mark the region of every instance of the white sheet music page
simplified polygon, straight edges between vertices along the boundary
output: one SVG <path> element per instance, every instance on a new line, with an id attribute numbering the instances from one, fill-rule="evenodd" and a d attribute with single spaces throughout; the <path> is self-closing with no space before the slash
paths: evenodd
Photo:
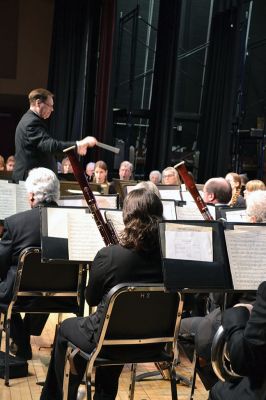
<path id="1" fill-rule="evenodd" d="M 246 210 L 233 210 L 235 211 L 231 211 L 225 212 L 227 222 L 248 222 L 246 212 Z"/>
<path id="2" fill-rule="evenodd" d="M 10 183 L 9 182 L 4 180 L 0 180 L 0 219 L 3 220 L 8 217 L 16 213 L 16 184 Z"/>
<path id="3" fill-rule="evenodd" d="M 198 261 L 213 262 L 213 252 L 212 229 L 211 227 L 205 227 L 192 225 L 174 224 L 166 224 L 165 236 L 166 248 L 166 258 L 175 259 Z"/>
<path id="4" fill-rule="evenodd" d="M 93 261 L 97 253 L 101 248 L 105 247 L 105 244 L 94 219 L 92 215 L 88 213 L 84 216 L 78 214 L 68 213 L 68 244 L 69 260 L 78 261 Z"/>
<path id="5" fill-rule="evenodd" d="M 65 208 L 54 207 L 50 207 L 48 208 L 47 209 L 47 214 L 48 236 L 51 237 L 63 238 L 67 239 L 68 237 L 68 215 L 70 212 L 74 214 L 77 214 L 81 216 L 81 218 L 85 218 L 86 213 L 86 209 L 72 208 L 73 209 Z"/>
<path id="6" fill-rule="evenodd" d="M 179 189 L 178 188 L 175 190 L 159 190 L 161 197 L 161 199 L 170 200 L 170 199 L 179 201 L 182 200 L 181 198 Z"/>
<path id="7" fill-rule="evenodd" d="M 176 210 L 175 201 L 169 200 L 162 200 L 163 208 L 163 216 L 165 220 L 175 220 L 177 219 L 176 214 Z"/>
<path id="8" fill-rule="evenodd" d="M 16 185 L 16 208 L 17 212 L 20 212 L 28 210 L 31 208 L 28 201 L 28 195 L 25 182 L 20 180 L 18 185 Z"/>
<path id="9" fill-rule="evenodd" d="M 252 226 L 248 227 L 244 225 L 242 230 L 238 225 L 237 230 L 225 230 L 225 236 L 227 249 L 233 284 L 235 290 L 257 290 L 260 283 L 266 279 L 266 227 Z"/>
<path id="10" fill-rule="evenodd" d="M 105 211 L 105 216 L 106 220 L 110 222 L 112 225 L 114 229 L 117 236 L 124 230 L 124 225 L 122 211 L 111 211 L 107 210 L 109 211 Z"/>
<path id="11" fill-rule="evenodd" d="M 185 205 L 181 206 L 176 206 L 176 210 L 177 220 L 202 220 L 204 219 L 195 202 L 190 202 Z"/>

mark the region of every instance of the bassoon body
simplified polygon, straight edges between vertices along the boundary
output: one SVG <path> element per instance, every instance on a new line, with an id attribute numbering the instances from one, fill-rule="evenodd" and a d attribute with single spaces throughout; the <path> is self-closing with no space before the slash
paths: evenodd
<path id="1" fill-rule="evenodd" d="M 93 216 L 102 237 L 106 245 L 107 246 L 113 244 L 118 244 L 118 239 L 116 235 L 112 226 L 105 222 L 103 217 L 97 205 L 96 200 L 92 191 L 89 185 L 87 177 L 77 158 L 75 151 L 75 147 L 71 147 L 64 150 L 68 157 L 72 166 L 74 175 L 80 186 L 90 211 Z"/>
<path id="2" fill-rule="evenodd" d="M 183 161 L 178 164 L 177 164 L 173 167 L 177 170 L 186 186 L 188 190 L 192 196 L 198 208 L 202 215 L 205 220 L 213 220 L 213 219 L 209 211 L 207 206 L 201 196 L 195 184 L 193 177 L 189 175 L 189 174 L 185 165 L 184 161 Z"/>

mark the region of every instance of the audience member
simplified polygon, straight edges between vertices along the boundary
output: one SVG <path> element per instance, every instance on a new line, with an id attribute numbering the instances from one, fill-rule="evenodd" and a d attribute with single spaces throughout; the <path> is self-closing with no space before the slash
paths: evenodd
<path id="1" fill-rule="evenodd" d="M 155 184 L 156 185 L 160 183 L 161 181 L 162 176 L 160 172 L 161 171 L 155 170 L 154 170 L 150 172 L 149 176 L 149 180 Z"/>
<path id="2" fill-rule="evenodd" d="M 132 190 L 124 200 L 123 213 L 123 218 L 125 226 L 124 233 L 121 238 L 121 244 L 103 248 L 97 254 L 91 266 L 89 283 L 86 292 L 86 299 L 90 306 L 97 306 L 96 312 L 85 318 L 70 318 L 63 321 L 59 330 L 41 397 L 41 400 L 62 399 L 62 387 L 65 357 L 68 341 L 72 342 L 85 352 L 91 352 L 95 346 L 95 338 L 105 302 L 105 294 L 118 283 L 127 282 L 146 282 L 157 283 L 162 281 L 162 270 L 160 258 L 158 232 L 158 221 L 162 221 L 163 208 L 160 199 L 153 193 L 144 189 Z M 115 400 L 117 394 L 119 377 L 123 369 L 122 365 L 96 368 L 95 387 L 94 399 Z M 76 399 L 78 387 L 83 377 L 85 370 L 85 362 L 80 358 L 74 362 L 78 375 L 70 374 L 68 399 Z"/>
<path id="3" fill-rule="evenodd" d="M 177 171 L 174 167 L 168 167 L 164 169 L 162 173 L 162 183 L 166 185 L 175 185 L 180 186 L 181 184 L 181 183 L 178 172 Z"/>
<path id="4" fill-rule="evenodd" d="M 64 157 L 61 163 L 62 167 L 62 173 L 65 174 L 73 174 L 73 169 L 69 159 L 67 158 L 69 157 L 65 157 L 65 159 Z"/>
<path id="5" fill-rule="evenodd" d="M 91 182 L 92 182 L 94 177 L 95 163 L 93 162 L 89 162 L 86 166 L 86 174 L 88 178 L 88 181 Z"/>
<path id="6" fill-rule="evenodd" d="M 29 171 L 36 167 L 46 167 L 57 173 L 57 166 L 55 154 L 70 146 L 76 145 L 79 155 L 85 155 L 88 147 L 93 147 L 97 142 L 95 138 L 89 136 L 79 141 L 59 141 L 53 138 L 49 135 L 47 126 L 45 120 L 49 118 L 54 109 L 54 104 L 53 95 L 50 91 L 40 88 L 31 91 L 28 96 L 30 105 L 30 109 L 23 115 L 16 129 L 15 138 L 15 157 L 16 161 L 13 176 L 14 181 L 25 180 Z"/>
<path id="7" fill-rule="evenodd" d="M 15 157 L 12 155 L 8 157 L 6 163 L 6 171 L 12 171 L 14 170 L 15 162 Z"/>
<path id="8" fill-rule="evenodd" d="M 119 179 L 122 180 L 131 180 L 133 177 L 133 164 L 128 161 L 124 161 L 120 164 L 119 173 Z"/>
<path id="9" fill-rule="evenodd" d="M 108 182 L 107 177 L 108 177 L 108 173 L 107 164 L 103 161 L 101 160 L 96 162 L 95 166 L 94 175 L 94 182 L 100 185 L 101 185 L 104 194 L 115 194 L 116 192 L 114 187 L 112 183 Z"/>
<path id="10" fill-rule="evenodd" d="M 26 183 L 29 203 L 32 209 L 27 211 L 15 214 L 5 219 L 3 236 L 0 242 L 0 299 L 2 303 L 9 302 L 11 298 L 18 260 L 19 255 L 22 250 L 28 247 L 41 245 L 40 234 L 40 213 L 38 205 L 55 205 L 59 197 L 59 182 L 56 176 L 51 170 L 44 168 L 37 168 L 30 171 Z M 17 347 L 16 355 L 29 360 L 32 356 L 30 341 L 30 335 L 40 335 L 48 315 L 34 314 L 25 314 L 24 321 L 19 314 L 13 314 L 11 320 L 11 336 Z M 35 326 L 35 330 L 30 330 L 32 325 L 33 321 Z"/>
<path id="11" fill-rule="evenodd" d="M 0 171 L 4 171 L 5 169 L 5 162 L 4 157 L 0 155 Z"/>
<path id="12" fill-rule="evenodd" d="M 251 192 L 259 190 L 265 190 L 266 188 L 266 187 L 263 181 L 259 180 L 251 180 L 246 183 L 246 187 L 244 191 L 244 197 L 246 201 L 248 197 Z"/>
<path id="13" fill-rule="evenodd" d="M 230 202 L 227 204 L 231 207 L 245 207 L 245 201 L 242 195 L 241 194 L 241 180 L 240 176 L 237 173 L 231 172 L 226 175 L 225 179 L 229 182 L 232 188 L 232 196 Z"/>

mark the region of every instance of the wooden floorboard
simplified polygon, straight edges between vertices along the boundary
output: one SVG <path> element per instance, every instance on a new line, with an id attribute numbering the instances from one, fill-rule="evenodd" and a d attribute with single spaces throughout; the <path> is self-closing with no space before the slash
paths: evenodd
<path id="1" fill-rule="evenodd" d="M 56 315 L 50 315 L 41 337 L 32 337 L 31 341 L 33 352 L 33 359 L 29 361 L 29 376 L 24 378 L 14 379 L 10 379 L 10 387 L 5 387 L 3 379 L 0 379 L 0 400 L 38 400 L 40 396 L 41 388 L 36 382 L 40 382 L 45 380 L 51 349 L 45 347 L 50 345 L 53 340 L 54 329 L 56 320 Z M 160 379 L 148 380 L 136 383 L 135 394 L 134 400 L 170 400 L 171 398 L 169 381 Z M 124 369 L 119 382 L 119 392 L 116 400 L 128 400 L 128 388 L 130 377 L 130 366 L 126 365 Z M 208 397 L 208 393 L 204 388 L 200 380 L 197 378 L 194 400 L 206 400 Z M 186 358 L 181 357 L 181 362 L 177 369 L 177 373 L 182 375 L 189 376 L 190 372 L 190 365 Z M 177 384 L 178 400 L 187 400 L 190 388 L 183 384 Z M 138 365 L 137 374 L 154 370 L 154 364 Z M 83 391 L 82 385 L 80 390 Z M 67 318 L 69 315 L 65 315 Z"/>

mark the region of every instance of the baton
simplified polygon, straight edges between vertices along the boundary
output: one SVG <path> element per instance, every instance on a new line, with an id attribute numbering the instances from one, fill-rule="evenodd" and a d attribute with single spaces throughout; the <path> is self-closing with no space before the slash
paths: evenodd
<path id="1" fill-rule="evenodd" d="M 115 147 L 110 145 L 105 144 L 97 141 L 96 146 L 97 146 L 106 150 L 111 151 L 117 154 L 120 152 L 120 148 Z M 63 150 L 63 152 L 66 152 L 72 149 L 76 148 L 76 146 L 72 146 L 68 148 Z"/>

